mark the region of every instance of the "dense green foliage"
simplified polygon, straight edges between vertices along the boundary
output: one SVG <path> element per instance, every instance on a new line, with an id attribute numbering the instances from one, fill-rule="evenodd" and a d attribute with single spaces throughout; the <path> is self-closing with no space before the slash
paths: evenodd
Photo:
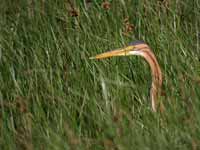
<path id="1" fill-rule="evenodd" d="M 4 150 L 23 149 L 59 150 L 64 149 L 84 150 L 88 149 L 95 150 L 163 149 L 171 149 L 192 150 L 200 149 L 200 4 L 199 0 L 166 0 L 162 1 L 146 0 L 112 0 L 105 2 L 101 0 L 89 2 L 83 1 L 64 1 L 60 0 L 52 1 L 48 0 L 35 2 L 3 0 L 0 5 L 0 149 Z M 122 47 L 135 40 L 143 40 L 147 42 L 155 53 L 161 66 L 164 78 L 163 89 L 163 96 L 159 99 L 163 102 L 165 109 L 164 113 L 153 113 L 150 108 L 149 93 L 151 82 L 150 67 L 141 57 L 126 57 L 107 59 L 100 61 L 90 60 L 89 57 L 108 50 Z"/>

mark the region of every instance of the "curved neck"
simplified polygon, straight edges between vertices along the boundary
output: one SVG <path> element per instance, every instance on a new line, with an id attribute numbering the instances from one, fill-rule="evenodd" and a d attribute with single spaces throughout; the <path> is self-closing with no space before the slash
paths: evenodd
<path id="1" fill-rule="evenodd" d="M 156 110 L 157 100 L 159 96 L 161 91 L 162 81 L 162 75 L 160 67 L 156 58 L 152 51 L 151 52 L 150 48 L 146 48 L 134 53 L 136 55 L 138 55 L 144 57 L 145 59 L 148 63 L 150 65 L 152 77 L 152 82 L 150 94 L 152 108 L 156 113 Z"/>
<path id="2" fill-rule="evenodd" d="M 149 63 L 151 70 L 152 78 L 152 82 L 150 94 L 152 106 L 153 111 L 156 111 L 157 101 L 157 100 L 160 95 L 162 83 L 162 75 L 160 67 L 155 56 L 151 50 L 149 49 L 147 50 L 143 50 L 143 56 L 148 63 Z"/>

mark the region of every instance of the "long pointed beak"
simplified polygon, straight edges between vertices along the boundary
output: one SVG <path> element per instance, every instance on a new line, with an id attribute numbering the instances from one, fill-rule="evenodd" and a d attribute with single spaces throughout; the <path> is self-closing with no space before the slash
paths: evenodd
<path id="1" fill-rule="evenodd" d="M 134 46 L 130 46 L 123 48 L 111 51 L 110 51 L 96 55 L 97 56 L 90 57 L 90 59 L 100 59 L 112 57 L 117 56 L 126 56 L 131 55 L 130 51 L 134 50 Z"/>

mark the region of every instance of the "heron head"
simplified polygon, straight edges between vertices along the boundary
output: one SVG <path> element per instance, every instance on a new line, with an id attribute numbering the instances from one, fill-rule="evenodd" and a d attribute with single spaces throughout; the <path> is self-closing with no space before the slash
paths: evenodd
<path id="1" fill-rule="evenodd" d="M 132 42 L 127 46 L 126 47 L 114 50 L 99 54 L 93 57 L 90 57 L 90 59 L 100 59 L 112 57 L 118 56 L 122 56 L 137 55 L 141 55 L 143 54 L 142 51 L 147 48 L 148 48 L 148 46 L 145 42 L 141 41 L 134 41 L 136 42 Z"/>

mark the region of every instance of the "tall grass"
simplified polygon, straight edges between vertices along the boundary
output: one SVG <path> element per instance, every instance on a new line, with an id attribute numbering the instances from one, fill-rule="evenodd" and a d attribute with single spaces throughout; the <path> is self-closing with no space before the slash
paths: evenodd
<path id="1" fill-rule="evenodd" d="M 38 1 L 29 3 L 25 1 L 15 2 L 9 0 L 1 2 L 0 11 L 0 118 L 0 149 L 59 149 L 84 149 L 100 150 L 115 149 L 123 150 L 136 149 L 191 149 L 195 150 L 200 148 L 200 37 L 200 4 L 198 0 L 173 1 L 167 0 L 163 1 L 143 0 L 122 0 L 110 1 L 104 6 L 106 2 L 94 0 L 90 3 L 79 1 L 72 1 L 71 5 L 66 1 Z M 165 109 L 164 113 L 153 113 L 150 108 L 149 93 L 151 78 L 149 66 L 144 60 L 138 57 L 132 57 L 116 58 L 99 61 L 89 60 L 90 56 L 112 49 L 122 47 L 135 40 L 144 40 L 151 46 L 161 66 L 164 78 L 163 95 L 160 99 L 164 103 Z"/>

